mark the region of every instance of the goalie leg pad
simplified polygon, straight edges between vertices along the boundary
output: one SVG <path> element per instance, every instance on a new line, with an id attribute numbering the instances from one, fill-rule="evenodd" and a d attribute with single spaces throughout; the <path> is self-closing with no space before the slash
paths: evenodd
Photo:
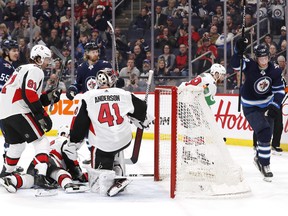
<path id="1" fill-rule="evenodd" d="M 88 168 L 87 170 L 88 172 L 88 176 L 89 186 L 91 190 L 91 192 L 98 193 L 102 194 L 100 195 L 105 195 L 107 194 L 107 190 L 113 185 L 115 176 L 115 172 L 112 170 L 105 170 Z"/>
<path id="2" fill-rule="evenodd" d="M 114 163 L 113 168 L 113 169 L 115 172 L 116 176 L 126 176 L 126 171 L 124 155 L 124 151 L 121 151 L 115 155 Z"/>

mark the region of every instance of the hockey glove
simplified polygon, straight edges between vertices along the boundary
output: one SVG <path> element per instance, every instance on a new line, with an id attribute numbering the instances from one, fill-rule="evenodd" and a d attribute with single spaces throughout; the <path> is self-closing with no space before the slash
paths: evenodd
<path id="1" fill-rule="evenodd" d="M 73 100 L 76 94 L 77 94 L 77 90 L 76 87 L 72 86 L 70 86 L 67 91 L 66 93 L 66 97 L 70 100 Z"/>
<path id="2" fill-rule="evenodd" d="M 50 117 L 49 116 L 45 110 L 43 114 L 38 113 L 40 114 L 35 114 L 34 116 L 39 123 L 43 131 L 46 132 L 50 131 L 52 127 L 52 121 Z"/>
<path id="3" fill-rule="evenodd" d="M 275 106 L 272 104 L 270 104 L 267 108 L 266 113 L 265 111 L 265 116 L 267 116 L 271 118 L 276 118 L 280 111 L 280 109 L 279 109 Z"/>
<path id="4" fill-rule="evenodd" d="M 248 44 L 248 39 L 244 37 L 243 39 L 242 37 L 240 38 L 236 41 L 235 50 L 235 52 L 238 53 L 239 56 L 242 56 L 246 49 Z"/>
<path id="5" fill-rule="evenodd" d="M 145 119 L 144 122 L 142 122 L 136 119 L 137 118 L 130 117 L 131 121 L 136 127 L 141 129 L 148 128 L 149 128 L 149 126 L 154 119 L 154 117 L 153 117 L 149 114 L 147 114 Z"/>
<path id="6" fill-rule="evenodd" d="M 40 100 L 43 106 L 47 106 L 51 103 L 52 99 L 54 103 L 55 103 L 59 102 L 62 91 L 61 89 L 50 89 L 52 90 L 48 90 L 42 93 L 40 97 Z"/>

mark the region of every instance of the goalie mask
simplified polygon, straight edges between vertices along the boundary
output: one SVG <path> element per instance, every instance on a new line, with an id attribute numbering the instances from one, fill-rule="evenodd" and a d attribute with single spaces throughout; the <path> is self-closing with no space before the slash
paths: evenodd
<path id="1" fill-rule="evenodd" d="M 113 70 L 111 69 L 113 68 L 105 68 L 105 69 L 98 71 L 98 74 L 96 80 L 98 87 L 100 87 L 104 86 L 113 87 L 117 80 L 117 78 Z"/>
<path id="2" fill-rule="evenodd" d="M 43 45 L 35 45 L 32 49 L 30 55 L 30 59 L 34 60 L 35 62 L 36 60 L 36 59 L 40 57 L 41 61 L 36 63 L 39 65 L 42 65 L 43 64 L 45 59 L 48 58 L 49 58 L 49 62 L 52 56 L 51 50 L 45 46 Z"/>
<path id="3" fill-rule="evenodd" d="M 61 126 L 60 126 L 57 132 L 57 135 L 58 137 L 63 136 L 68 138 L 68 137 L 70 133 L 70 129 L 68 125 L 63 125 Z"/>
<path id="4" fill-rule="evenodd" d="M 214 77 L 215 81 L 219 81 L 217 80 L 223 81 L 225 77 L 226 73 L 226 71 L 225 67 L 220 64 L 218 64 L 216 63 L 212 65 L 210 71 L 211 75 Z"/>

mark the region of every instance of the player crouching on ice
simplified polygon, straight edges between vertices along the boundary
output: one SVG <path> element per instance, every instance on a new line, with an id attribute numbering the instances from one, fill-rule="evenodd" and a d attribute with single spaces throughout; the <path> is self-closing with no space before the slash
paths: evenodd
<path id="1" fill-rule="evenodd" d="M 131 181 L 125 177 L 121 176 L 115 176 L 113 169 L 115 155 L 129 146 L 132 139 L 132 131 L 128 116 L 132 117 L 143 123 L 146 117 L 147 106 L 145 102 L 127 91 L 115 87 L 117 78 L 111 68 L 106 68 L 97 73 L 96 81 L 99 88 L 88 91 L 83 94 L 79 110 L 77 114 L 72 121 L 70 135 L 70 145 L 80 145 L 87 133 L 89 142 L 93 145 L 91 153 L 91 169 L 87 168 L 89 178 L 89 184 L 92 192 L 100 193 L 102 195 L 114 196 L 123 190 Z"/>
<path id="2" fill-rule="evenodd" d="M 57 138 L 50 142 L 50 146 L 49 165 L 47 171 L 47 179 L 52 183 L 57 184 L 63 188 L 66 193 L 75 193 L 84 192 L 90 189 L 83 183 L 88 182 L 88 178 L 87 173 L 83 173 L 81 169 L 77 160 L 77 150 L 74 145 L 69 145 L 69 127 L 65 125 L 58 128 Z M 28 169 L 26 174 L 13 173 L 13 175 L 7 176 L 1 179 L 0 180 L 0 184 L 4 186 L 9 193 L 14 193 L 20 188 L 32 188 L 34 185 L 34 172 L 35 167 L 33 163 L 31 163 Z M 58 191 L 48 190 L 37 190 L 36 196 L 48 196 L 55 195 Z M 73 181 L 78 181 L 82 183 L 73 183 Z"/>
<path id="3" fill-rule="evenodd" d="M 207 72 L 202 73 L 193 79 L 188 82 L 185 82 L 181 83 L 180 87 L 190 85 L 203 87 L 204 89 L 204 93 L 205 99 L 208 105 L 210 106 L 216 103 L 214 96 L 215 96 L 217 91 L 217 86 L 215 85 L 219 82 L 222 82 L 225 78 L 226 73 L 226 69 L 221 65 L 217 63 L 216 63 L 212 65 L 210 69 L 210 73 L 205 73 Z"/>

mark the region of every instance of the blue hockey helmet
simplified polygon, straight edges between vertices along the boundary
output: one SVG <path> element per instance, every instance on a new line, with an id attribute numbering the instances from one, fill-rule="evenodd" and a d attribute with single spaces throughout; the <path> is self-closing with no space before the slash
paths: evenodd
<path id="1" fill-rule="evenodd" d="M 85 51 L 96 50 L 100 49 L 99 48 L 98 45 L 94 42 L 89 42 L 87 43 L 86 43 L 84 47 Z"/>
<path id="2" fill-rule="evenodd" d="M 9 39 L 5 40 L 2 42 L 2 47 L 3 51 L 5 49 L 9 50 L 14 48 L 18 49 L 19 48 L 18 43 L 16 40 L 7 40 Z"/>
<path id="3" fill-rule="evenodd" d="M 267 46 L 263 44 L 259 44 L 261 45 L 256 45 L 254 48 L 254 52 L 256 57 L 260 57 L 269 56 L 269 50 Z"/>

